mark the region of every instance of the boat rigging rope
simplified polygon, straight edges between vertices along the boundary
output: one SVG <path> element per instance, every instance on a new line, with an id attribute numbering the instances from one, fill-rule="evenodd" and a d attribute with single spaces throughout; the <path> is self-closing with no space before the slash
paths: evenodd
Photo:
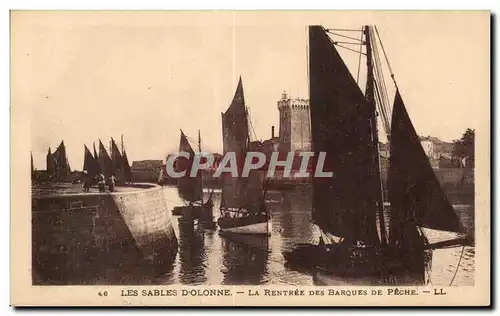
<path id="1" fill-rule="evenodd" d="M 330 34 L 330 31 L 353 31 L 358 32 L 361 30 L 357 29 L 326 29 L 326 32 L 327 30 Z"/>
<path id="2" fill-rule="evenodd" d="M 398 88 L 397 84 L 395 80 L 394 74 L 390 65 L 386 52 L 380 37 L 377 27 L 375 26 L 374 28 L 378 38 L 381 45 L 381 47 L 389 69 L 391 77 L 396 87 L 397 88 Z"/>
<path id="3" fill-rule="evenodd" d="M 333 35 L 339 36 L 344 38 L 351 39 L 353 40 L 362 42 L 362 40 L 349 36 L 344 35 L 334 32 L 329 31 L 327 32 Z"/>
<path id="4" fill-rule="evenodd" d="M 387 135 L 390 136 L 390 129 L 389 118 L 388 113 L 390 113 L 389 99 L 387 93 L 387 87 L 385 83 L 383 70 L 379 55 L 378 47 L 376 37 L 371 27 L 370 30 L 370 34 L 372 38 L 374 38 L 373 44 L 373 48 L 374 70 L 374 74 L 376 78 L 375 84 L 376 88 L 376 92 L 378 92 L 379 96 L 379 109 L 381 113 L 382 117 L 382 122 Z"/>
<path id="5" fill-rule="evenodd" d="M 338 44 L 338 42 L 333 42 L 333 44 L 337 46 L 351 51 L 364 55 L 366 55 L 366 53 L 361 52 L 363 51 L 358 51 L 348 47 Z"/>
<path id="6" fill-rule="evenodd" d="M 452 285 L 455 278 L 459 269 L 462 258 L 464 253 L 465 245 L 463 245 L 462 248 L 461 254 L 459 260 L 453 277 L 450 282 L 449 286 L 451 286 Z"/>

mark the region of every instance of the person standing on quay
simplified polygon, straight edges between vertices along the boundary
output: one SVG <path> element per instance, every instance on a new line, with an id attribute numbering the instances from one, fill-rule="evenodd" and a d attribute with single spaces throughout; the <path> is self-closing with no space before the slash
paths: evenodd
<path id="1" fill-rule="evenodd" d="M 97 176 L 97 181 L 100 193 L 105 191 L 105 176 L 101 173 L 100 172 Z"/>
<path id="2" fill-rule="evenodd" d="M 114 190 L 115 185 L 116 181 L 116 178 L 114 174 L 112 174 L 109 179 L 110 180 L 109 184 L 110 192 L 113 192 Z"/>
<path id="3" fill-rule="evenodd" d="M 84 177 L 83 184 L 84 192 L 89 192 L 89 191 L 91 184 L 91 180 L 87 171 L 85 170 L 82 172 L 84 173 Z"/>

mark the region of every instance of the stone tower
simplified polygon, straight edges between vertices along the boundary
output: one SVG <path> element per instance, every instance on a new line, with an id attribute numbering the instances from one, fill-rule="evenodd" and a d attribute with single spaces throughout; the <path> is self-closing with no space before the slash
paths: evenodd
<path id="1" fill-rule="evenodd" d="M 309 104 L 308 100 L 298 98 L 290 99 L 286 92 L 283 92 L 282 97 L 277 103 L 280 114 L 279 135 L 280 144 L 279 147 L 279 151 L 287 152 L 294 151 L 309 151 L 311 148 L 311 130 Z"/>

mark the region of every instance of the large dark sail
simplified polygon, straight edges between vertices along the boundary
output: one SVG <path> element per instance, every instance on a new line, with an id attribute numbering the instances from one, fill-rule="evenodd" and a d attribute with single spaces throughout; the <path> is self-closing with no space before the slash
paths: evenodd
<path id="1" fill-rule="evenodd" d="M 189 158 L 181 157 L 177 158 L 176 163 L 176 168 L 178 172 L 186 171 L 185 176 L 178 179 L 178 187 L 179 195 L 185 200 L 190 202 L 194 202 L 202 200 L 201 187 L 201 175 L 200 171 L 195 177 L 190 177 L 191 169 L 195 157 L 195 153 L 183 131 L 181 129 L 181 134 L 179 148 L 179 152 L 185 152 L 189 154 Z"/>
<path id="2" fill-rule="evenodd" d="M 108 179 L 110 175 L 114 172 L 112 166 L 113 166 L 112 161 L 105 148 L 100 139 L 99 141 L 99 162 L 101 173 Z"/>
<path id="3" fill-rule="evenodd" d="M 332 43 L 322 26 L 309 26 L 309 53 L 310 103 L 312 134 L 312 146 L 316 156 L 321 152 L 326 152 L 325 167 L 334 172 L 332 178 L 313 178 L 313 220 L 322 230 L 351 241 L 362 241 L 368 244 L 378 244 L 379 240 L 376 227 L 376 217 L 377 205 L 374 199 L 374 185 L 378 180 L 373 172 L 379 166 L 374 166 L 371 121 L 374 115 L 373 110 Z"/>
<path id="4" fill-rule="evenodd" d="M 232 102 L 227 111 L 222 113 L 223 139 L 223 151 L 225 156 L 228 153 L 234 153 L 237 161 L 238 173 L 240 176 L 248 146 L 248 119 L 246 110 L 242 80 L 240 77 Z M 233 177 L 229 174 L 223 174 L 224 182 L 222 194 L 225 207 L 238 209 L 251 207 L 252 202 L 262 201 L 258 193 L 262 194 L 261 183 L 257 173 L 255 176 L 256 170 L 250 173 L 248 178 Z"/>
<path id="5" fill-rule="evenodd" d="M 235 152 L 238 157 L 242 155 L 244 157 L 248 147 L 248 134 L 249 130 L 248 125 L 248 121 L 245 103 L 242 81 L 241 76 L 240 78 L 232 102 L 226 112 L 222 114 L 223 122 L 223 153 L 231 152 Z"/>
<path id="6" fill-rule="evenodd" d="M 417 134 L 407 112 L 399 91 L 397 91 L 394 103 L 391 127 L 391 148 L 388 186 L 389 192 L 389 200 L 391 204 L 391 224 L 390 239 L 393 243 L 403 239 L 405 232 L 401 228 L 410 223 L 417 226 L 440 230 L 456 232 L 462 232 L 463 228 L 457 215 L 444 193 L 433 171 L 428 158 L 421 145 Z"/>

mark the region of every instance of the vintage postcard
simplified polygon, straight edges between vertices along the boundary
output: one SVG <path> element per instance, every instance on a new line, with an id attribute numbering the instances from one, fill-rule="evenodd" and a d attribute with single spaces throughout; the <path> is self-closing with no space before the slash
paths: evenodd
<path id="1" fill-rule="evenodd" d="M 490 11 L 11 11 L 11 119 L 12 123 L 11 304 L 17 306 L 368 306 L 489 306 L 490 294 Z"/>

